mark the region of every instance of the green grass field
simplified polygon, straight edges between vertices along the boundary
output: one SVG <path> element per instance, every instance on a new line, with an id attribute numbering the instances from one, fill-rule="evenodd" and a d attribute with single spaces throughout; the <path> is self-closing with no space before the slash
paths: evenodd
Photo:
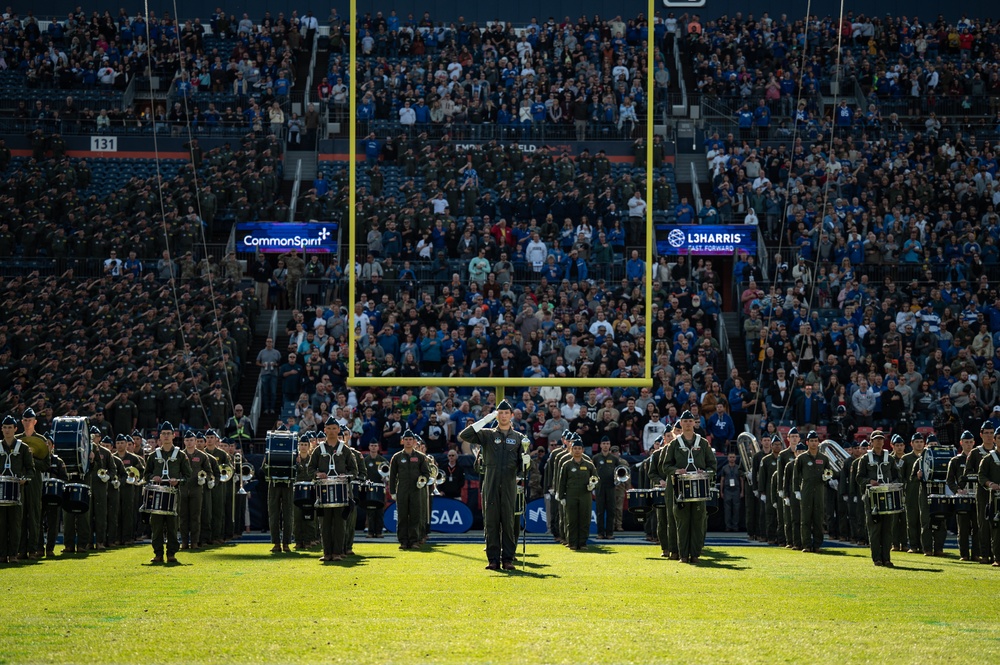
<path id="1" fill-rule="evenodd" d="M 751 662 L 990 663 L 1000 658 L 1000 571 L 986 566 L 905 554 L 894 556 L 895 570 L 872 567 L 866 549 L 831 550 L 821 556 L 759 546 L 707 550 L 698 568 L 660 559 L 658 547 L 592 547 L 589 553 L 575 553 L 555 545 L 529 546 L 525 572 L 487 572 L 481 545 L 434 546 L 425 552 L 399 552 L 393 543 L 359 542 L 354 560 L 321 566 L 315 553 L 269 555 L 267 545 L 237 545 L 199 553 L 180 552 L 181 566 L 150 567 L 148 547 L 0 570 L 3 615 L 0 646 L 1 663 L 415 663 L 660 663 Z"/>

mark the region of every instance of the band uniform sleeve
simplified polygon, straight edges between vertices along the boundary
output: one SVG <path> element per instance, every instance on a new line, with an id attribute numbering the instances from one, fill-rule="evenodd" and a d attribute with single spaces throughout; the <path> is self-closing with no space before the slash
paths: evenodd
<path id="1" fill-rule="evenodd" d="M 391 459 L 389 467 L 388 487 L 391 494 L 395 495 L 398 479 L 399 456 L 402 452 L 396 452 Z"/>
<path id="2" fill-rule="evenodd" d="M 475 444 L 479 442 L 478 433 L 470 424 L 459 433 L 458 438 L 463 441 L 467 442 L 471 444 Z"/>
<path id="3" fill-rule="evenodd" d="M 180 465 L 181 484 L 183 484 L 192 478 L 192 468 L 188 457 L 184 451 L 180 451 L 178 458 Z"/>
<path id="4" fill-rule="evenodd" d="M 660 448 L 652 453 L 646 466 L 648 469 L 647 474 L 651 486 L 655 486 L 665 479 L 662 475 L 659 468 L 661 461 L 664 448 Z"/>

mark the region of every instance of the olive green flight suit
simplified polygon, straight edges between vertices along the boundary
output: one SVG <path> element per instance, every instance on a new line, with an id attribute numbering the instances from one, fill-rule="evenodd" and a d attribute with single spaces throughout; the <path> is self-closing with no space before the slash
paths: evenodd
<path id="1" fill-rule="evenodd" d="M 423 490 L 417 487 L 417 478 L 429 476 L 429 467 L 426 457 L 414 449 L 408 453 L 404 450 L 395 453 L 391 459 L 388 489 L 395 501 L 397 514 L 397 537 L 401 548 L 412 548 L 418 546 L 420 539 L 421 510 L 420 506 L 425 500 Z"/>
<path id="2" fill-rule="evenodd" d="M 353 477 L 357 474 L 356 457 L 346 449 L 337 455 L 337 446 L 329 447 L 324 443 L 319 445 L 311 454 L 308 469 L 314 476 L 318 473 L 325 473 L 329 476 L 346 475 Z M 321 531 L 325 556 L 338 556 L 344 554 L 345 535 L 345 514 L 342 508 L 322 509 L 322 524 Z"/>
<path id="3" fill-rule="evenodd" d="M 567 520 L 568 541 L 571 549 L 580 549 L 586 547 L 589 534 L 592 505 L 592 494 L 588 486 L 591 476 L 599 476 L 595 464 L 581 457 L 580 461 L 576 461 L 571 457 L 564 462 L 560 471 L 560 496 L 564 497 Z"/>
<path id="4" fill-rule="evenodd" d="M 20 505 L 0 506 L 0 561 L 6 562 L 7 558 L 14 558 L 18 556 L 18 551 L 22 535 L 22 523 L 24 511 L 24 503 Z M 34 474 L 34 462 L 30 447 L 14 438 L 10 443 L 5 440 L 0 443 L 0 469 L 5 471 L 9 462 L 9 470 L 7 474 L 19 478 L 31 478 Z M 25 483 L 20 486 L 23 492 Z"/>
<path id="5" fill-rule="evenodd" d="M 1000 456 L 995 448 L 984 456 L 980 465 L 978 475 L 978 482 L 980 486 L 990 496 L 990 504 L 987 515 L 989 529 L 988 533 L 991 546 L 989 550 L 983 548 L 983 556 L 991 559 L 994 565 L 1000 564 L 1000 510 L 994 510 L 997 505 L 994 499 L 998 490 L 989 490 L 990 483 L 1000 484 Z"/>
<path id="6" fill-rule="evenodd" d="M 665 476 L 674 481 L 677 470 L 688 468 L 691 461 L 697 470 L 714 474 L 717 464 L 714 453 L 707 440 L 696 434 L 689 440 L 685 440 L 683 433 L 670 443 L 661 461 L 661 468 L 666 472 Z M 707 502 L 675 502 L 673 510 L 677 527 L 679 552 L 681 560 L 696 559 L 700 556 L 704 545 L 707 528 Z M 668 490 L 676 493 L 676 486 Z"/>
<path id="7" fill-rule="evenodd" d="M 960 554 L 961 558 L 977 560 L 979 556 L 978 539 L 978 520 L 974 507 L 972 512 L 955 514 L 957 526 L 957 536 Z M 946 482 L 950 489 L 955 493 L 969 489 L 970 483 L 966 477 L 971 471 L 968 467 L 968 458 L 962 453 L 950 459 L 947 473 Z M 971 496 L 975 496 L 975 488 L 972 488 Z"/>
<path id="8" fill-rule="evenodd" d="M 164 452 L 162 448 L 158 448 L 148 457 L 144 476 L 147 483 L 151 483 L 153 478 L 158 476 L 162 478 L 164 474 L 164 468 L 168 470 L 170 479 L 174 479 L 179 481 L 178 489 L 183 487 L 192 480 L 192 472 L 190 462 L 187 455 L 178 447 L 174 446 L 169 453 Z M 166 552 L 167 556 L 173 556 L 179 550 L 178 531 L 178 517 L 171 515 L 160 515 L 154 514 L 149 516 L 152 536 L 152 546 L 156 556 L 162 556 L 164 552 L 164 540 L 166 540 Z"/>
<path id="9" fill-rule="evenodd" d="M 807 451 L 798 456 L 794 462 L 792 483 L 793 491 L 799 493 L 800 527 L 801 549 L 817 550 L 822 546 L 824 538 L 824 526 L 826 486 L 822 475 L 828 467 L 828 460 L 818 451 L 815 456 Z"/>
<path id="10" fill-rule="evenodd" d="M 876 455 L 875 450 L 870 450 L 858 459 L 856 481 L 858 486 L 864 493 L 863 507 L 868 529 L 870 548 L 873 562 L 891 563 L 892 532 L 896 515 L 872 515 L 872 503 L 869 490 L 871 481 L 890 483 L 898 482 L 898 470 L 888 450 L 883 450 L 881 455 Z"/>

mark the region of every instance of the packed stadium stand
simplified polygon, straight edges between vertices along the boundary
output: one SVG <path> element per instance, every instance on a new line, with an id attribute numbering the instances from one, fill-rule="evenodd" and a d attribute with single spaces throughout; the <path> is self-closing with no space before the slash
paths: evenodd
<path id="1" fill-rule="evenodd" d="M 642 16 L 481 25 L 445 16 L 419 20 L 388 9 L 349 19 L 336 13 L 313 29 L 298 11 L 263 17 L 82 14 L 51 22 L 5 13 L 0 61 L 0 199 L 0 297 L 8 313 L 0 324 L 0 412 L 107 416 L 116 393 L 138 395 L 150 383 L 157 403 L 140 426 L 150 432 L 164 419 L 187 429 L 228 421 L 237 402 L 252 410 L 257 443 L 279 422 L 296 431 L 317 431 L 331 414 L 348 425 L 360 450 L 373 441 L 394 452 L 406 427 L 421 435 L 432 455 L 462 448 L 455 435 L 497 401 L 491 377 L 551 377 L 552 386 L 511 391 L 515 427 L 531 435 L 539 469 L 569 427 L 594 451 L 604 436 L 633 463 L 647 457 L 657 436 L 689 409 L 723 463 L 743 430 L 759 435 L 808 424 L 845 442 L 876 427 L 904 436 L 932 427 L 945 445 L 989 419 L 1000 426 L 1000 186 L 995 148 L 1000 119 L 996 24 L 968 17 L 927 20 L 848 13 L 844 17 L 657 15 L 653 24 L 654 90 L 647 89 L 648 20 Z M 348 302 L 346 234 L 337 253 L 234 254 L 236 222 L 337 222 L 345 235 L 353 186 L 358 298 Z M 756 251 L 704 256 L 671 254 L 662 234 L 678 225 L 724 225 L 752 228 Z M 370 388 L 347 386 L 348 326 L 359 327 L 356 374 L 367 377 L 480 377 L 480 388 Z M 348 84 L 357 76 L 357 183 L 347 176 Z M 609 388 L 608 379 L 642 377 L 647 356 L 653 372 L 651 388 Z M 118 154 L 93 148 L 101 136 L 143 142 Z M 223 392 L 225 417 L 204 406 L 217 384 Z M 652 164 L 646 164 L 647 111 L 655 127 Z M 567 377 L 593 379 L 585 389 L 560 386 Z M 652 201 L 646 201 L 646 167 L 653 173 Z M 349 63 L 350 39 L 358 40 L 358 63 Z M 646 288 L 653 291 L 653 311 L 643 311 Z M 647 206 L 658 231 L 646 236 Z"/>

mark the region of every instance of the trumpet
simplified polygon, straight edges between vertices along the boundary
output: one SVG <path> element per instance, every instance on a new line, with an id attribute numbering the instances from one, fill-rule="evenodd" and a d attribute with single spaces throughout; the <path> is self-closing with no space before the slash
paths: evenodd
<path id="1" fill-rule="evenodd" d="M 128 484 L 137 486 L 142 484 L 142 474 L 138 467 L 130 466 L 126 470 L 126 483 Z"/>
<path id="2" fill-rule="evenodd" d="M 615 482 L 616 485 L 624 485 L 629 483 L 631 475 L 629 466 L 622 464 L 615 468 L 614 472 Z"/>
<path id="3" fill-rule="evenodd" d="M 199 486 L 204 486 L 206 482 L 208 475 L 205 470 L 202 470 L 197 473 L 198 483 Z"/>
<path id="4" fill-rule="evenodd" d="M 387 479 L 390 474 L 390 465 L 386 462 L 382 462 L 378 468 L 378 472 L 381 478 Z"/>
<path id="5" fill-rule="evenodd" d="M 101 482 L 106 483 L 110 480 L 110 475 L 107 470 L 103 469 L 99 469 L 97 473 L 98 478 Z"/>
<path id="6" fill-rule="evenodd" d="M 597 475 L 593 475 L 589 478 L 587 487 L 590 492 L 595 490 L 599 483 L 599 479 Z"/>
<path id="7" fill-rule="evenodd" d="M 833 470 L 828 467 L 823 471 L 822 478 L 824 482 L 829 482 L 833 477 Z"/>
<path id="8" fill-rule="evenodd" d="M 422 489 L 426 487 L 428 483 L 428 476 L 420 475 L 417 480 L 416 485 L 418 489 Z"/>
<path id="9" fill-rule="evenodd" d="M 229 482 L 232 478 L 234 474 L 234 469 L 232 465 L 224 464 L 220 466 L 220 475 L 219 482 L 224 483 Z"/>

